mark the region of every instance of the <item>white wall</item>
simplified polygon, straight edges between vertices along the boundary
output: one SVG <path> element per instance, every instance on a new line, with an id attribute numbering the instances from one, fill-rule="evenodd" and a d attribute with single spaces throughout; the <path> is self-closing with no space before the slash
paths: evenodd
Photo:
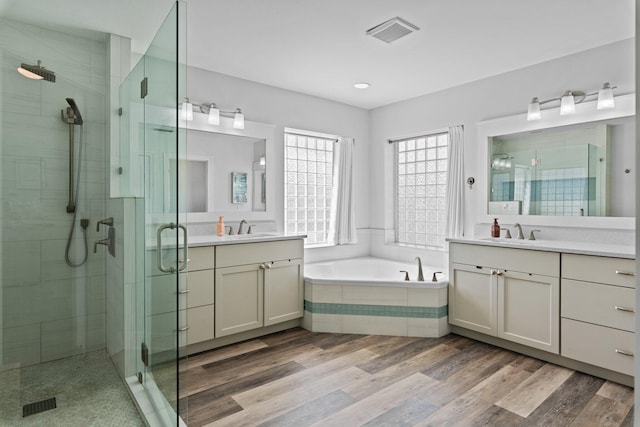
<path id="1" fill-rule="evenodd" d="M 369 200 L 370 194 L 369 180 L 371 173 L 369 163 L 370 140 L 369 133 L 369 114 L 366 110 L 319 98 L 277 88 L 213 72 L 190 67 L 187 76 L 187 94 L 192 102 L 206 105 L 214 101 L 220 109 L 230 111 L 240 106 L 247 120 L 275 125 L 275 157 L 268 165 L 268 180 L 275 179 L 276 187 L 275 200 L 266 201 L 276 205 L 274 218 L 281 228 L 284 217 L 283 199 L 284 195 L 283 174 L 283 137 L 284 127 L 289 127 L 331 134 L 354 137 L 356 142 L 355 165 L 356 223 L 359 230 L 359 245 L 307 250 L 307 260 L 328 259 L 349 255 L 367 255 L 369 250 L 367 230 L 370 212 Z"/>
<path id="2" fill-rule="evenodd" d="M 476 123 L 486 120 L 525 112 L 532 97 L 547 99 L 559 96 L 568 89 L 589 92 L 599 89 L 603 82 L 610 82 L 618 87 L 615 94 L 635 93 L 634 40 L 630 39 L 528 67 L 372 110 L 370 116 L 371 149 L 370 154 L 371 171 L 380 171 L 370 175 L 370 223 L 372 228 L 389 231 L 393 226 L 393 206 L 390 198 L 393 180 L 392 175 L 391 150 L 386 141 L 390 139 L 461 124 L 465 126 L 465 177 L 473 176 L 477 180 L 474 189 L 465 188 L 465 231 L 471 234 L 477 221 L 477 203 L 485 203 L 477 199 L 477 186 L 485 184 L 486 177 L 479 176 L 479 145 L 477 140 Z M 384 251 L 384 232 L 372 234 L 372 252 Z"/>

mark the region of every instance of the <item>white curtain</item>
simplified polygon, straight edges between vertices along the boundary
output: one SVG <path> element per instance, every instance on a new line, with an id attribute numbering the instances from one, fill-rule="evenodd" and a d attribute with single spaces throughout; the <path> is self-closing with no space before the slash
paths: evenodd
<path id="1" fill-rule="evenodd" d="M 446 237 L 453 238 L 462 237 L 464 233 L 464 129 L 462 125 L 459 125 L 449 128 L 449 147 L 446 203 L 447 207 Z"/>
<path id="2" fill-rule="evenodd" d="M 330 244 L 338 245 L 347 244 L 353 244 L 357 243 L 355 219 L 355 198 L 353 186 L 353 168 L 354 146 L 354 139 L 349 137 L 340 137 L 334 147 L 334 161 L 333 188 L 331 204 L 331 213 L 329 227 L 329 234 L 328 239 Z"/>

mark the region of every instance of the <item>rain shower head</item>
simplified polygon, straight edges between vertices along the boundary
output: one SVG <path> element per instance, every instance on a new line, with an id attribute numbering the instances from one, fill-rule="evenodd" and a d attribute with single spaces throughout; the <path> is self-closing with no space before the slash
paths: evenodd
<path id="1" fill-rule="evenodd" d="M 31 79 L 44 80 L 51 82 L 55 82 L 55 73 L 52 71 L 47 69 L 41 65 L 41 61 L 37 60 L 37 65 L 31 65 L 23 63 L 21 65 L 17 70 L 20 74 L 26 77 Z"/>

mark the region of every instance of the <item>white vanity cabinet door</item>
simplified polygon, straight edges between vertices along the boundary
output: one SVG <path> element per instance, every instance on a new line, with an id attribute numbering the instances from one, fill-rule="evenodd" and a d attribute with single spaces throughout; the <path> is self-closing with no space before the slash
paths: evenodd
<path id="1" fill-rule="evenodd" d="M 483 333 L 495 336 L 497 332 L 497 283 L 495 270 L 487 267 L 466 265 L 467 264 L 450 263 L 449 278 L 449 323 L 458 326 Z"/>
<path id="2" fill-rule="evenodd" d="M 303 302 L 304 296 L 303 271 L 302 272 L 303 264 L 301 259 L 290 259 L 292 260 L 280 261 L 271 263 L 269 268 L 264 269 L 264 325 L 266 326 L 298 318 L 303 317 L 304 313 L 304 306 Z"/>
<path id="3" fill-rule="evenodd" d="M 498 270 L 498 337 L 553 353 L 559 353 L 559 319 L 560 283 L 559 278 L 555 277 Z"/>
<path id="4" fill-rule="evenodd" d="M 215 269 L 215 337 L 217 338 L 258 328 L 263 326 L 264 277 L 262 264 L 247 265 L 219 268 Z"/>

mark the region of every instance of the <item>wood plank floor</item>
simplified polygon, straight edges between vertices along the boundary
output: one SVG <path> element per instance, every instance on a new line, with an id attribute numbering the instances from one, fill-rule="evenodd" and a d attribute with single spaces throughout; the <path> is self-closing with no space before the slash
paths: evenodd
<path id="1" fill-rule="evenodd" d="M 453 334 L 439 339 L 318 333 L 297 328 L 189 357 L 181 366 L 181 412 L 189 427 L 208 426 L 441 426 L 450 425 L 473 426 L 633 426 L 633 389 Z"/>

